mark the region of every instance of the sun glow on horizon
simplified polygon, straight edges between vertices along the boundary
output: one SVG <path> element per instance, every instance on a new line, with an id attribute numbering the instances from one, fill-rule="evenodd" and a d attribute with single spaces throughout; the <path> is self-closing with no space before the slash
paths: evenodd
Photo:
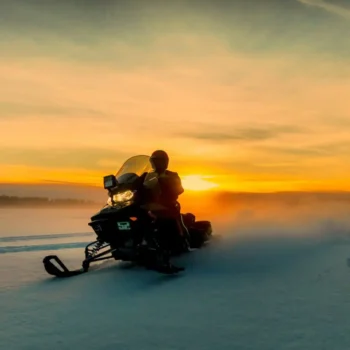
<path id="1" fill-rule="evenodd" d="M 220 185 L 217 184 L 206 180 L 203 176 L 199 175 L 187 175 L 182 178 L 182 184 L 185 190 L 196 191 L 204 191 L 216 188 Z"/>

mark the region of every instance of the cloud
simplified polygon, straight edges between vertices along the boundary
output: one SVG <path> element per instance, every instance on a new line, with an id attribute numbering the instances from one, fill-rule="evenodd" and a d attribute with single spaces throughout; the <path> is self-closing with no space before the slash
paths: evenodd
<path id="1" fill-rule="evenodd" d="M 296 0 L 306 5 L 317 7 L 318 7 L 326 11 L 344 18 L 346 19 L 350 19 L 350 8 L 346 6 L 344 6 L 338 3 L 330 3 L 329 1 L 321 0 Z"/>
<path id="2" fill-rule="evenodd" d="M 350 147 L 350 141 L 342 141 L 340 142 L 336 142 L 312 143 L 303 147 L 297 145 L 293 146 L 266 146 L 262 145 L 260 149 L 262 152 L 266 152 L 276 154 L 282 154 L 285 156 L 295 156 L 299 158 L 297 159 L 307 158 L 309 161 L 315 158 L 329 158 L 338 157 L 344 159 L 344 157 L 350 157 L 349 151 Z"/>
<path id="3" fill-rule="evenodd" d="M 342 34 L 347 28 L 329 18 L 325 18 L 317 13 L 310 13 L 295 0 L 266 0 L 262 1 L 220 0 L 201 0 L 165 2 L 156 1 L 85 1 L 37 1 L 1 0 L 0 5 L 0 13 L 6 14 L 0 22 L 0 48 L 4 58 L 25 57 L 36 58 L 51 57 L 62 61 L 77 62 L 102 63 L 111 67 L 116 66 L 131 69 L 140 65 L 152 66 L 155 59 L 152 53 L 161 47 L 172 56 L 191 58 L 198 58 L 198 46 L 185 45 L 175 37 L 211 36 L 225 42 L 232 52 L 252 54 L 277 54 L 289 52 L 289 54 L 320 54 L 334 57 L 342 54 L 345 58 L 349 53 L 346 38 Z M 212 42 L 208 41 L 208 46 L 202 46 L 201 55 L 207 56 L 212 50 Z M 163 54 L 156 56 L 157 64 L 163 64 Z M 158 41 L 161 33 L 170 40 L 162 42 Z M 126 54 L 132 47 L 133 55 Z"/>
<path id="4" fill-rule="evenodd" d="M 22 118 L 43 117 L 47 118 L 51 117 L 62 118 L 86 118 L 107 117 L 106 113 L 93 109 L 88 109 L 73 107 L 65 106 L 61 106 L 57 104 L 48 105 L 42 104 L 34 104 L 15 102 L 14 103 L 8 102 L 0 102 L 0 108 L 1 112 L 0 119 L 9 118 Z"/>
<path id="5" fill-rule="evenodd" d="M 211 125 L 206 127 L 207 130 L 203 131 L 199 130 L 190 133 L 186 132 L 178 134 L 183 137 L 187 137 L 201 140 L 216 141 L 230 141 L 247 142 L 262 141 L 277 138 L 285 134 L 295 133 L 299 133 L 303 132 L 301 128 L 295 126 L 289 125 L 281 126 L 277 125 L 273 125 L 260 127 L 247 127 L 243 128 L 239 126 L 235 127 L 229 126 L 225 127 L 219 126 Z M 221 129 L 225 131 L 219 132 L 215 131 L 218 129 Z M 228 129 L 232 129 L 231 133 Z"/>
<path id="6" fill-rule="evenodd" d="M 0 154 L 0 164 L 9 165 L 25 165 L 31 167 L 39 167 L 44 166 L 47 168 L 57 169 L 57 168 L 93 170 L 103 170 L 116 171 L 121 165 L 130 155 L 120 150 L 92 148 L 48 148 L 36 149 L 4 148 Z"/>

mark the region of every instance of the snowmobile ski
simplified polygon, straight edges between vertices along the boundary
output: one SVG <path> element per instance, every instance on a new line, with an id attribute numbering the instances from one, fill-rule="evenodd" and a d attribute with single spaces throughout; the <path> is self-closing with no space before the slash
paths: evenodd
<path id="1" fill-rule="evenodd" d="M 87 269 L 82 268 L 74 270 L 69 270 L 61 260 L 55 255 L 48 255 L 50 256 L 46 256 L 43 260 L 43 263 L 46 271 L 51 275 L 62 278 L 67 277 L 75 276 L 87 272 Z M 59 267 L 56 265 L 51 261 L 55 261 L 59 266 Z"/>

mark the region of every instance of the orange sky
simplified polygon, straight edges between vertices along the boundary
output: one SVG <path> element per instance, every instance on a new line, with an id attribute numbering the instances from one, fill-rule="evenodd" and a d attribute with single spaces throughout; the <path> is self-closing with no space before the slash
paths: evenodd
<path id="1" fill-rule="evenodd" d="M 0 26 L 1 35 L 0 80 L 0 182 L 24 182 L 62 181 L 100 184 L 102 176 L 116 171 L 125 159 L 135 154 L 148 154 L 159 147 L 167 150 L 171 158 L 170 167 L 184 177 L 194 174 L 204 175 L 221 189 L 245 191 L 314 190 L 350 190 L 350 48 L 346 34 L 350 29 L 350 10 L 343 1 L 287 0 L 283 2 L 275 0 L 241 2 L 237 0 L 227 1 L 180 1 L 176 4 L 134 1 L 126 2 L 117 1 L 49 3 L 40 6 L 33 0 L 14 0 L 0 5 L 0 12 L 9 14 Z"/>

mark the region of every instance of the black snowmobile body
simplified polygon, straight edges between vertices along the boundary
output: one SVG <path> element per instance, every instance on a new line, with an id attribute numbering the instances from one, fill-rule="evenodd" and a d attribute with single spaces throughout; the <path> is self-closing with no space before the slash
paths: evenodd
<path id="1" fill-rule="evenodd" d="M 141 155 L 128 159 L 116 175 L 109 175 L 104 178 L 104 187 L 109 191 L 109 197 L 107 203 L 99 212 L 92 216 L 89 224 L 97 235 L 97 240 L 85 246 L 85 258 L 80 269 L 72 271 L 68 270 L 57 256 L 46 256 L 43 261 L 46 271 L 50 274 L 59 277 L 67 277 L 87 272 L 91 263 L 102 260 L 111 259 L 129 261 L 148 268 L 154 268 L 160 249 L 160 243 L 166 241 L 168 249 L 166 253 L 170 256 L 178 255 L 201 247 L 210 241 L 213 232 L 210 221 L 197 221 L 192 213 L 180 214 L 180 206 L 177 202 L 179 214 L 179 223 L 183 226 L 184 237 L 179 236 L 178 231 L 175 226 L 177 222 L 157 220 L 147 209 L 144 205 L 145 201 L 143 189 L 147 184 L 147 177 L 152 170 L 148 156 Z M 157 270 L 165 273 L 175 273 L 184 269 L 173 266 L 166 271 Z M 59 264 L 59 268 L 53 263 Z"/>

